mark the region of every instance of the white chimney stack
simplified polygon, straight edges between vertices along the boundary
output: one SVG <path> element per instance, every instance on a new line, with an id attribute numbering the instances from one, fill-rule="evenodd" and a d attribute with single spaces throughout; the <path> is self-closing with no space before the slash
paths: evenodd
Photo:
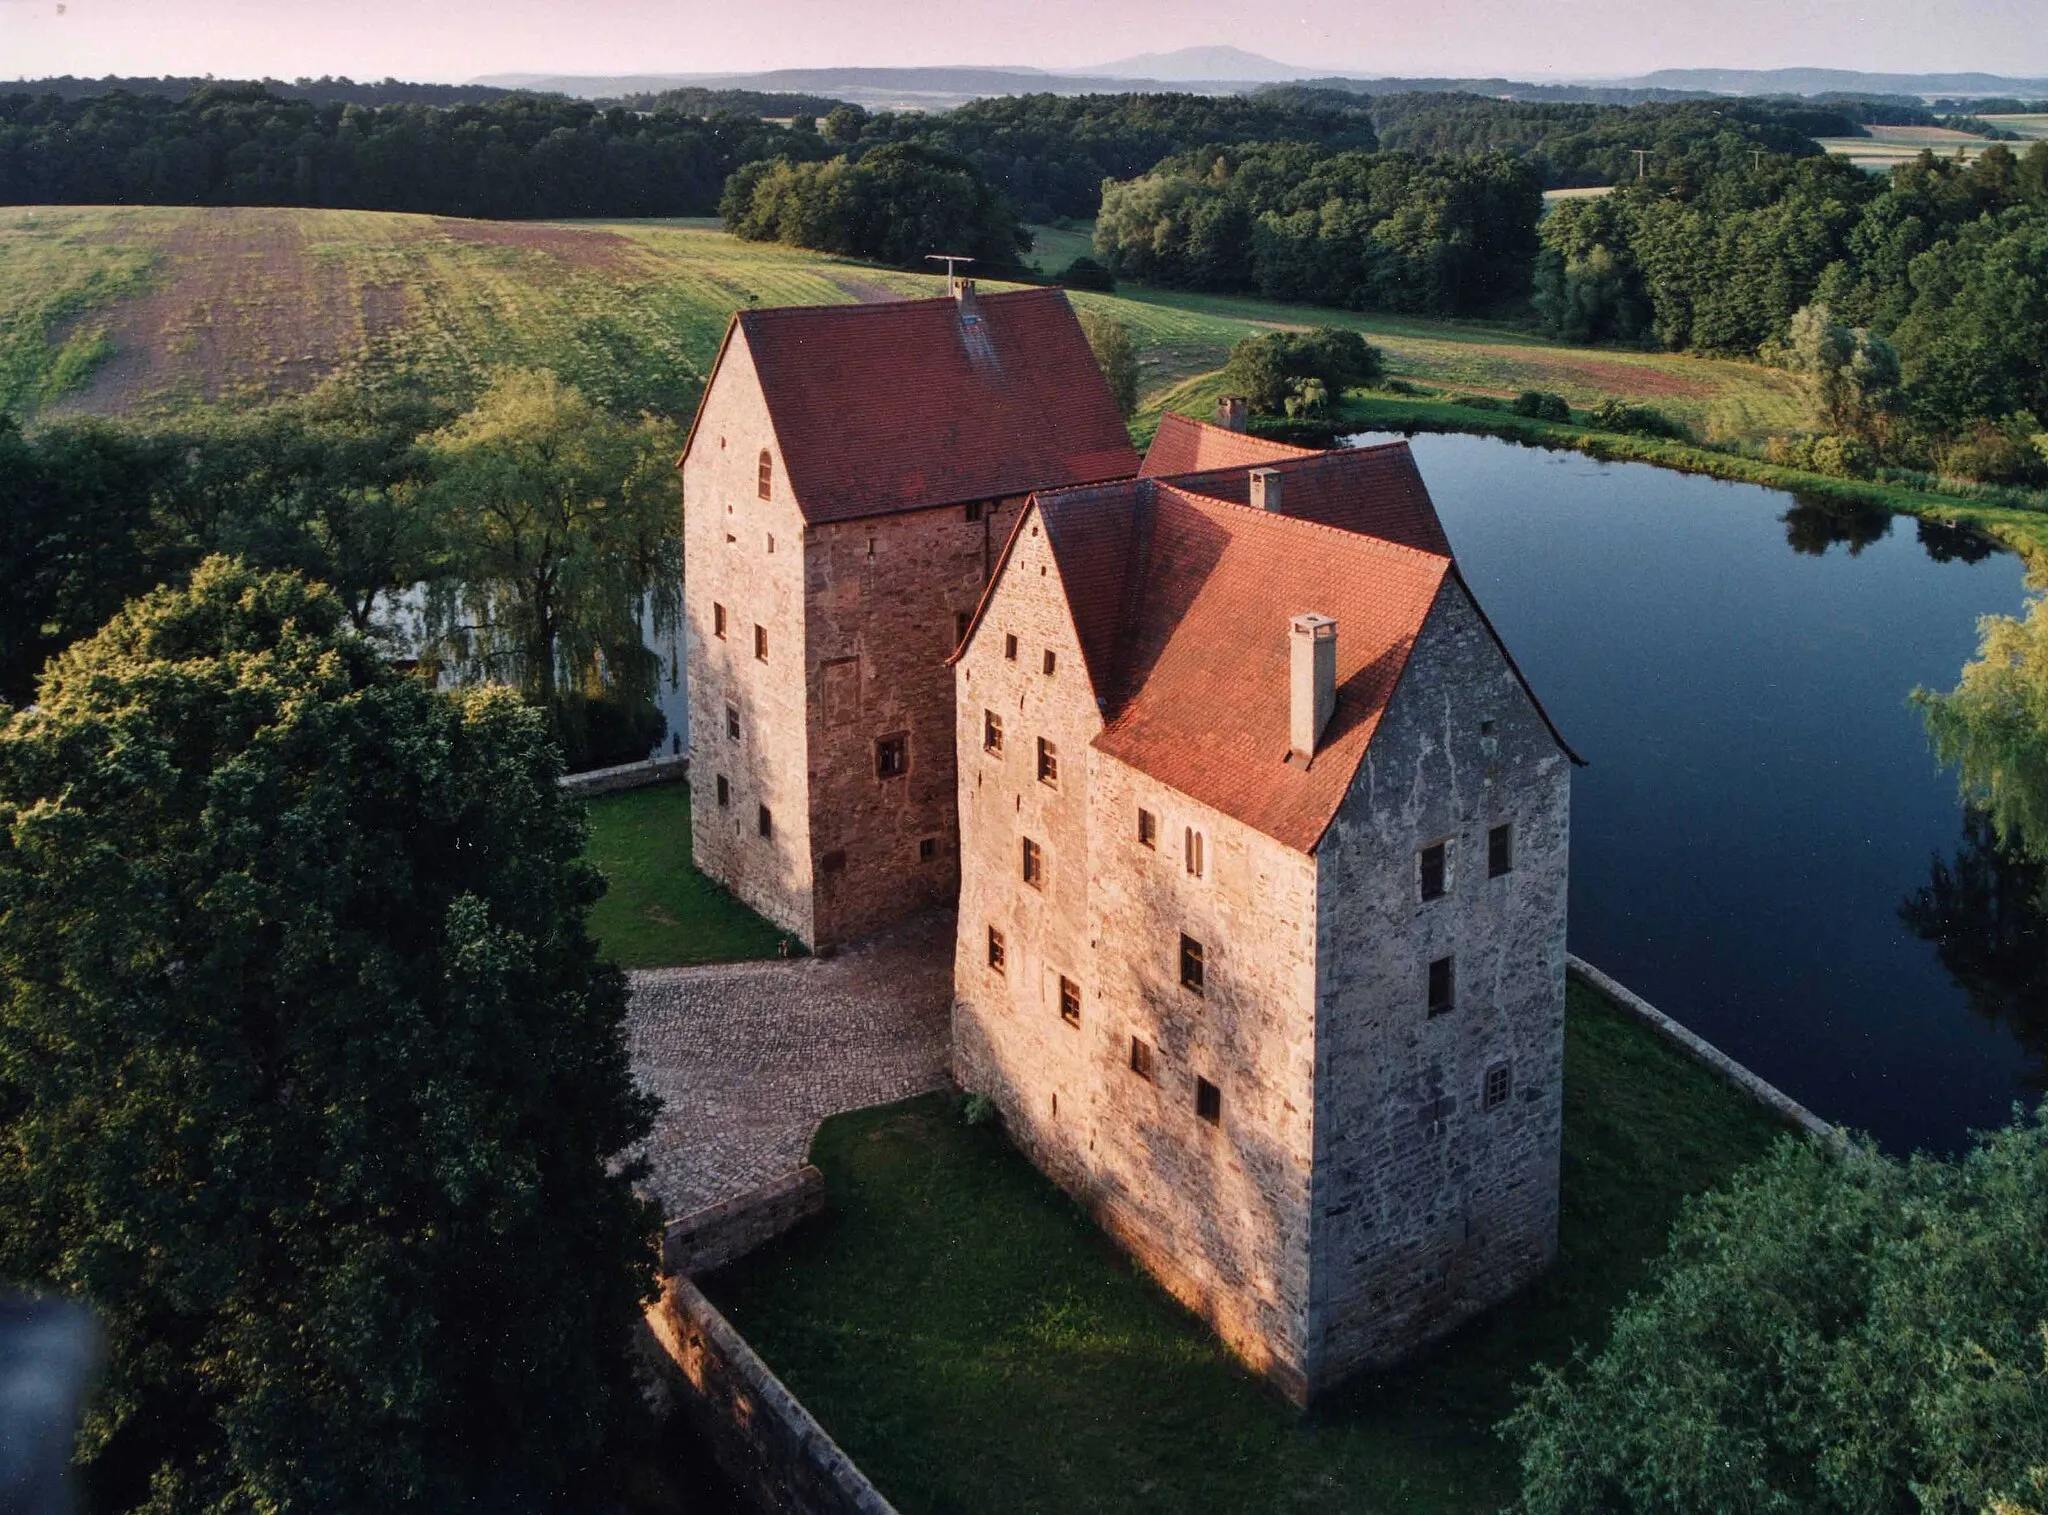
<path id="1" fill-rule="evenodd" d="M 1246 397 L 1239 395 L 1225 395 L 1219 397 L 1216 403 L 1216 426 L 1235 432 L 1246 432 L 1248 419 L 1248 402 Z"/>
<path id="2" fill-rule="evenodd" d="M 1282 510 L 1282 476 L 1278 470 L 1270 468 L 1251 469 L 1249 476 L 1250 486 L 1249 501 L 1252 508 L 1277 513 Z"/>
<path id="3" fill-rule="evenodd" d="M 1305 765 L 1313 758 L 1334 710 L 1337 622 L 1331 618 L 1313 613 L 1294 616 L 1290 624 L 1290 761 Z"/>

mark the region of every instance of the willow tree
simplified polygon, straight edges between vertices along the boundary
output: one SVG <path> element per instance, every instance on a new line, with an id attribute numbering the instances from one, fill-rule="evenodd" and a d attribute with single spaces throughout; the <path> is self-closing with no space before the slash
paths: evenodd
<path id="1" fill-rule="evenodd" d="M 1989 814 L 2003 841 L 2048 861 L 2048 608 L 2048 598 L 2036 597 L 2023 617 L 1989 616 L 1981 620 L 1979 658 L 1966 665 L 1956 688 L 1944 694 L 1919 689 L 1913 696 L 1922 709 L 1939 758 L 1957 768 L 1965 800 Z"/>
<path id="2" fill-rule="evenodd" d="M 643 619 L 666 631 L 679 620 L 681 589 L 680 509 L 671 465 L 679 444 L 672 423 L 645 415 L 635 422 L 610 415 L 548 371 L 503 370 L 470 411 L 428 438 L 436 497 L 465 625 L 452 633 L 459 655 L 490 677 L 514 684 L 536 703 L 555 707 L 565 689 L 642 698 L 651 693 L 654 661 L 643 645 Z"/>

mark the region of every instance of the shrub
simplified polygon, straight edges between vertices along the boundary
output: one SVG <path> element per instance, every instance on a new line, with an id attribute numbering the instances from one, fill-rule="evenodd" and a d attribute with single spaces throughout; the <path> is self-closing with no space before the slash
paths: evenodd
<path id="1" fill-rule="evenodd" d="M 1056 277 L 1058 283 L 1066 288 L 1103 292 L 1113 292 L 1116 282 L 1111 270 L 1091 257 L 1083 255 L 1075 258 Z"/>
<path id="2" fill-rule="evenodd" d="M 1940 472 L 1948 476 L 1995 484 L 2031 484 L 2048 476 L 2048 461 L 2036 441 L 2039 424 L 2032 415 L 2022 413 L 1999 422 L 1981 421 L 1940 449 L 1938 456 Z"/>
<path id="3" fill-rule="evenodd" d="M 1654 408 L 1610 397 L 1595 406 L 1588 416 L 1594 429 L 1668 439 L 1685 440 L 1690 436 L 1682 425 Z"/>
<path id="4" fill-rule="evenodd" d="M 1462 407 L 1475 410 L 1497 412 L 1507 408 L 1501 400 L 1495 397 L 1483 395 L 1463 395 L 1456 398 L 1454 402 Z"/>
<path id="5" fill-rule="evenodd" d="M 1139 376 L 1135 345 L 1127 325 L 1114 317 L 1083 309 L 1077 314 L 1093 354 L 1122 415 L 1127 418 L 1137 409 Z"/>
<path id="6" fill-rule="evenodd" d="M 1298 396 L 1297 381 L 1319 380 L 1327 396 L 1338 397 L 1344 390 L 1373 384 L 1383 372 L 1382 354 L 1358 333 L 1344 328 L 1320 327 L 1307 332 L 1273 332 L 1240 341 L 1233 350 L 1223 376 L 1229 390 L 1246 395 L 1253 410 L 1270 415 L 1284 414 L 1289 396 Z"/>
<path id="7" fill-rule="evenodd" d="M 1516 415 L 1549 421 L 1569 423 L 1572 418 L 1570 406 L 1563 396 L 1554 393 L 1531 390 L 1522 392 L 1512 404 L 1511 408 Z"/>
<path id="8" fill-rule="evenodd" d="M 979 1127 L 989 1124 L 995 1120 L 1000 1112 L 994 1102 L 986 1093 L 974 1092 L 965 1096 L 961 1108 L 962 1120 L 970 1127 Z"/>
<path id="9" fill-rule="evenodd" d="M 1767 460 L 1780 465 L 1841 478 L 1869 479 L 1875 476 L 1880 459 L 1868 445 L 1854 438 L 1831 435 L 1813 438 L 1773 437 L 1767 441 L 1765 452 Z"/>

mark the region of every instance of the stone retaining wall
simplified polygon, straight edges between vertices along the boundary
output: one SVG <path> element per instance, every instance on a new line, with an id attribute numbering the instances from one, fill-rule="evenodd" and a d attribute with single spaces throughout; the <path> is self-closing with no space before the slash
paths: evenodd
<path id="1" fill-rule="evenodd" d="M 896 1515 L 893 1508 L 744 1340 L 686 1277 L 666 1279 L 663 1295 L 646 1313 L 647 1324 L 670 1364 L 681 1409 L 706 1440 L 719 1467 L 760 1509 L 794 1515 Z"/>
<path id="2" fill-rule="evenodd" d="M 1847 1141 L 1844 1131 L 1821 1118 L 1588 962 L 1574 955 L 1567 958 L 1568 972 L 1605 996 L 1620 1008 L 1645 1023 L 1674 1046 L 1744 1094 L 1799 1129 L 1830 1144 L 1839 1145 Z"/>
<path id="3" fill-rule="evenodd" d="M 689 758 L 685 755 L 656 757 L 637 762 L 562 776 L 559 781 L 562 788 L 572 794 L 588 797 L 683 780 L 688 776 Z"/>
<path id="4" fill-rule="evenodd" d="M 687 1276 L 710 1271 L 729 1264 L 826 1208 L 824 1175 L 808 1163 L 792 1173 L 732 1199 L 705 1208 L 666 1224 L 663 1241 L 663 1270 L 666 1274 Z"/>

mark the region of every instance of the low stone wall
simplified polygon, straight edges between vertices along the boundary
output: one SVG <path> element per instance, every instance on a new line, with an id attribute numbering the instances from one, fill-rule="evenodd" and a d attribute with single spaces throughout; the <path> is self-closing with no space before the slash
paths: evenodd
<path id="1" fill-rule="evenodd" d="M 585 798 L 687 779 L 689 759 L 687 755 L 655 757 L 638 762 L 561 776 L 559 782 L 565 791 Z"/>
<path id="2" fill-rule="evenodd" d="M 1808 1134 L 1834 1145 L 1844 1144 L 1847 1138 L 1841 1129 L 1824 1120 L 1588 962 L 1574 955 L 1567 958 L 1567 972 L 1605 996 L 1620 1008 L 1646 1024 L 1682 1052 L 1761 1105 Z"/>
<path id="3" fill-rule="evenodd" d="M 760 1509 L 794 1515 L 896 1515 L 892 1507 L 735 1330 L 686 1277 L 671 1277 L 645 1318 L 653 1336 L 666 1355 L 680 1408 L 707 1442 L 720 1468 Z"/>
<path id="4" fill-rule="evenodd" d="M 690 1276 L 723 1267 L 826 1208 L 825 1178 L 817 1167 L 807 1164 L 800 1169 L 749 1192 L 666 1224 L 663 1241 L 663 1272 L 668 1274 Z"/>

